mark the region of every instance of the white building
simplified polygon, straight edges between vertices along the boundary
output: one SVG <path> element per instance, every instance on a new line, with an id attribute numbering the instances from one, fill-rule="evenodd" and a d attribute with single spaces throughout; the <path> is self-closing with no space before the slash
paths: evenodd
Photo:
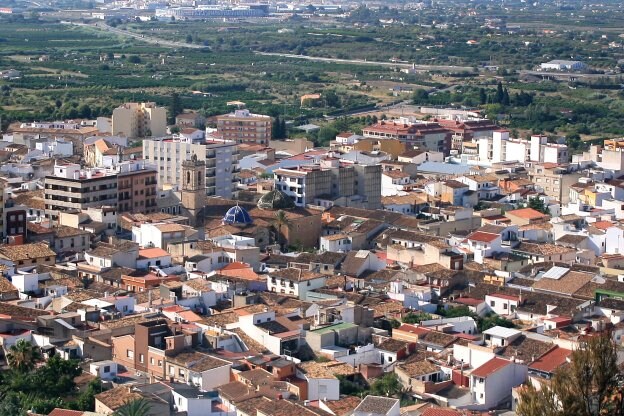
<path id="1" fill-rule="evenodd" d="M 297 296 L 300 299 L 305 300 L 307 292 L 313 290 L 324 287 L 327 277 L 322 274 L 295 268 L 288 268 L 270 272 L 267 277 L 267 286 L 269 291 Z"/>
<path id="2" fill-rule="evenodd" d="M 583 62 L 579 61 L 569 60 L 552 60 L 545 63 L 540 63 L 540 68 L 543 70 L 569 71 L 575 71 L 584 69 L 586 66 Z"/>
<path id="3" fill-rule="evenodd" d="M 473 409 L 487 410 L 495 407 L 502 401 L 510 397 L 512 388 L 524 383 L 527 380 L 528 368 L 525 364 L 521 364 L 497 357 L 495 357 L 474 370 L 470 375 L 470 390 L 473 402 L 477 405 L 470 405 L 465 407 Z"/>

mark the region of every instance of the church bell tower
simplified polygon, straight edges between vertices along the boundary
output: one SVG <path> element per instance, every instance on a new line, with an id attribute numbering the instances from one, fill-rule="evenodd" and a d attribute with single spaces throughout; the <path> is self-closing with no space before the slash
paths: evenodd
<path id="1" fill-rule="evenodd" d="M 182 181 L 181 194 L 182 214 L 188 217 L 190 225 L 194 227 L 203 225 L 203 210 L 206 200 L 206 162 L 198 160 L 197 155 L 193 154 L 190 160 L 187 160 L 182 163 Z"/>

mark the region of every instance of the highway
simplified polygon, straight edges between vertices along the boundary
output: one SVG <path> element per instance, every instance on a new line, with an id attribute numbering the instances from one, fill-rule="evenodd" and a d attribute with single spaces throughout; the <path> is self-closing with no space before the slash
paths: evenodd
<path id="1" fill-rule="evenodd" d="M 136 33 L 112 27 L 103 22 L 99 22 L 92 24 L 87 24 L 75 22 L 64 22 L 64 23 L 78 26 L 94 28 L 127 37 L 133 38 L 152 44 L 160 46 L 174 48 L 178 49 L 181 48 L 204 49 L 208 48 L 208 46 L 165 40 L 155 37 Z"/>
<path id="2" fill-rule="evenodd" d="M 282 53 L 254 52 L 259 55 L 270 56 L 275 56 L 313 61 L 339 63 L 353 64 L 377 66 L 411 68 L 413 67 L 418 70 L 433 71 L 458 72 L 464 71 L 473 72 L 473 67 L 457 66 L 431 65 L 414 65 L 407 63 L 402 63 L 384 62 L 349 59 L 328 58 L 322 57 L 315 57 L 311 56 Z"/>

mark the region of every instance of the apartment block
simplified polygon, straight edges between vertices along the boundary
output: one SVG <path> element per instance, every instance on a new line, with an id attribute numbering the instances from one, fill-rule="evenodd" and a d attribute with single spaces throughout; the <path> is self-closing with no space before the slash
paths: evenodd
<path id="1" fill-rule="evenodd" d="M 452 138 L 451 131 L 441 126 L 437 123 L 420 122 L 412 123 L 406 119 L 400 119 L 396 121 L 382 121 L 374 125 L 370 126 L 364 128 L 362 133 L 365 138 L 383 139 L 396 139 L 404 143 L 410 147 L 416 147 L 421 150 L 438 151 L 448 155 L 450 151 Z"/>
<path id="2" fill-rule="evenodd" d="M 53 220 L 57 220 L 60 211 L 79 210 L 106 205 L 116 206 L 118 198 L 118 182 L 117 173 L 109 170 L 99 169 L 90 169 L 82 170 L 79 164 L 63 163 L 54 166 L 54 174 L 45 177 L 45 185 L 44 194 L 46 214 Z"/>
<path id="3" fill-rule="evenodd" d="M 574 169 L 574 165 L 563 164 L 563 165 L 551 163 L 540 163 L 533 166 L 529 171 L 529 179 L 535 184 L 536 188 L 541 190 L 547 195 L 564 204 L 569 203 L 569 190 L 572 185 L 577 183 L 582 174 Z"/>
<path id="4" fill-rule="evenodd" d="M 272 128 L 272 120 L 270 116 L 254 114 L 245 109 L 241 109 L 229 114 L 224 115 L 217 117 L 217 134 L 225 140 L 230 140 L 236 143 L 259 144 L 268 146 L 271 138 Z"/>
<path id="5" fill-rule="evenodd" d="M 147 166 L 143 163 L 128 163 L 120 165 L 120 171 L 117 176 L 118 182 L 118 212 L 146 213 L 157 212 L 157 205 L 156 201 L 157 195 L 157 172 L 154 168 Z"/>
<path id="6" fill-rule="evenodd" d="M 114 135 L 124 136 L 130 138 L 146 137 L 151 136 L 158 137 L 165 136 L 167 132 L 167 116 L 165 107 L 157 107 L 155 103 L 151 102 L 145 103 L 126 103 L 114 109 L 112 117 L 112 131 Z"/>
<path id="7" fill-rule="evenodd" d="M 355 207 L 371 209 L 381 209 L 381 165 L 340 164 L 337 159 L 329 162 L 323 160 L 320 165 L 308 166 L 303 166 L 296 169 L 279 169 L 274 172 L 277 188 L 292 198 L 297 206 L 304 207 L 309 204 L 330 207 L 334 205 Z"/>
<path id="8" fill-rule="evenodd" d="M 197 155 L 198 161 L 205 161 L 206 167 L 205 180 L 207 196 L 219 196 L 230 199 L 236 187 L 236 174 L 238 170 L 238 151 L 236 142 L 229 140 L 209 140 L 194 142 L 180 138 L 167 139 L 152 139 L 143 141 L 143 151 L 144 159 L 155 165 L 158 172 L 158 181 L 161 188 L 168 186 L 177 187 L 182 187 L 182 171 L 181 167 L 183 162 L 191 159 L 192 155 Z"/>
<path id="9" fill-rule="evenodd" d="M 477 140 L 479 161 L 489 163 L 494 163 L 518 161 L 518 162 L 555 163 L 560 164 L 569 162 L 568 145 L 562 144 L 548 143 L 548 136 L 538 135 L 531 136 L 530 140 L 509 138 L 509 130 L 498 130 L 493 132 L 490 137 L 481 137 Z"/>

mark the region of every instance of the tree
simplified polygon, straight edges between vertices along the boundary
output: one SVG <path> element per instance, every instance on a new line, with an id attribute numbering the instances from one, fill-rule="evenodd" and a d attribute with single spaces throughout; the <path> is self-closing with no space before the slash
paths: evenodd
<path id="1" fill-rule="evenodd" d="M 400 381 L 396 373 L 392 372 L 391 373 L 387 373 L 382 377 L 374 382 L 371 386 L 371 394 L 380 396 L 384 396 L 388 397 L 395 396 L 399 395 L 403 393 L 403 388 Z"/>
<path id="2" fill-rule="evenodd" d="M 503 84 L 499 81 L 497 88 L 496 94 L 494 99 L 495 101 L 495 103 L 500 104 L 503 102 L 504 98 L 504 91 L 502 85 Z"/>
<path id="3" fill-rule="evenodd" d="M 191 34 L 188 34 L 186 37 L 186 43 L 193 43 L 193 38 Z"/>
<path id="4" fill-rule="evenodd" d="M 319 129 L 317 136 L 317 141 L 319 146 L 328 145 L 331 140 L 335 140 L 336 136 L 339 132 L 333 127 L 329 126 L 324 126 Z"/>
<path id="5" fill-rule="evenodd" d="M 537 197 L 530 197 L 528 203 L 528 207 L 538 211 L 545 214 L 549 214 L 549 210 L 548 209 L 545 205 L 543 200 L 540 198 L 536 196 Z"/>
<path id="6" fill-rule="evenodd" d="M 38 348 L 34 346 L 29 342 L 21 338 L 17 343 L 11 346 L 7 355 L 7 361 L 10 367 L 22 373 L 28 372 L 34 369 L 37 362 L 41 360 L 41 354 Z"/>
<path id="7" fill-rule="evenodd" d="M 505 106 L 509 106 L 510 104 L 510 97 L 507 89 L 505 88 L 504 90 L 502 99 L 501 104 Z"/>
<path id="8" fill-rule="evenodd" d="M 413 104 L 423 104 L 428 103 L 429 99 L 429 94 L 425 89 L 419 88 L 414 91 L 412 98 Z"/>
<path id="9" fill-rule="evenodd" d="M 137 64 L 141 63 L 141 58 L 137 55 L 132 55 L 127 58 L 127 59 L 129 63 L 132 63 Z"/>
<path id="10" fill-rule="evenodd" d="M 149 402 L 142 398 L 128 402 L 122 407 L 113 415 L 118 416 L 146 416 L 149 414 L 151 406 Z"/>
<path id="11" fill-rule="evenodd" d="M 175 124 L 175 119 L 178 114 L 182 113 L 183 109 L 178 93 L 172 92 L 170 99 L 170 104 L 168 114 L 169 119 L 168 123 L 172 125 Z"/>
<path id="12" fill-rule="evenodd" d="M 421 312 L 416 313 L 410 312 L 402 319 L 403 322 L 412 324 L 415 323 L 419 323 L 422 321 L 431 320 L 432 316 L 431 315 L 427 313 Z"/>
<path id="13" fill-rule="evenodd" d="M 603 415 L 616 416 L 624 416 L 624 388 L 620 372 L 617 365 L 617 348 L 610 333 L 591 337 L 580 343 L 579 348 L 571 354 L 571 362 L 559 368 L 551 380 L 542 382 L 540 390 L 529 384 L 526 388 L 520 391 L 520 402 L 517 408 L 517 415 L 522 416 L 561 416 L 565 415 L 586 416 L 599 416 Z"/>
<path id="14" fill-rule="evenodd" d="M 480 88 L 479 91 L 479 101 L 481 105 L 483 105 L 487 103 L 487 96 L 484 88 Z"/>
<path id="15" fill-rule="evenodd" d="M 275 215 L 273 221 L 273 225 L 277 232 L 277 239 L 279 244 L 282 249 L 285 243 L 285 239 L 282 230 L 285 228 L 289 230 L 291 226 L 291 222 L 284 210 L 278 210 Z"/>

